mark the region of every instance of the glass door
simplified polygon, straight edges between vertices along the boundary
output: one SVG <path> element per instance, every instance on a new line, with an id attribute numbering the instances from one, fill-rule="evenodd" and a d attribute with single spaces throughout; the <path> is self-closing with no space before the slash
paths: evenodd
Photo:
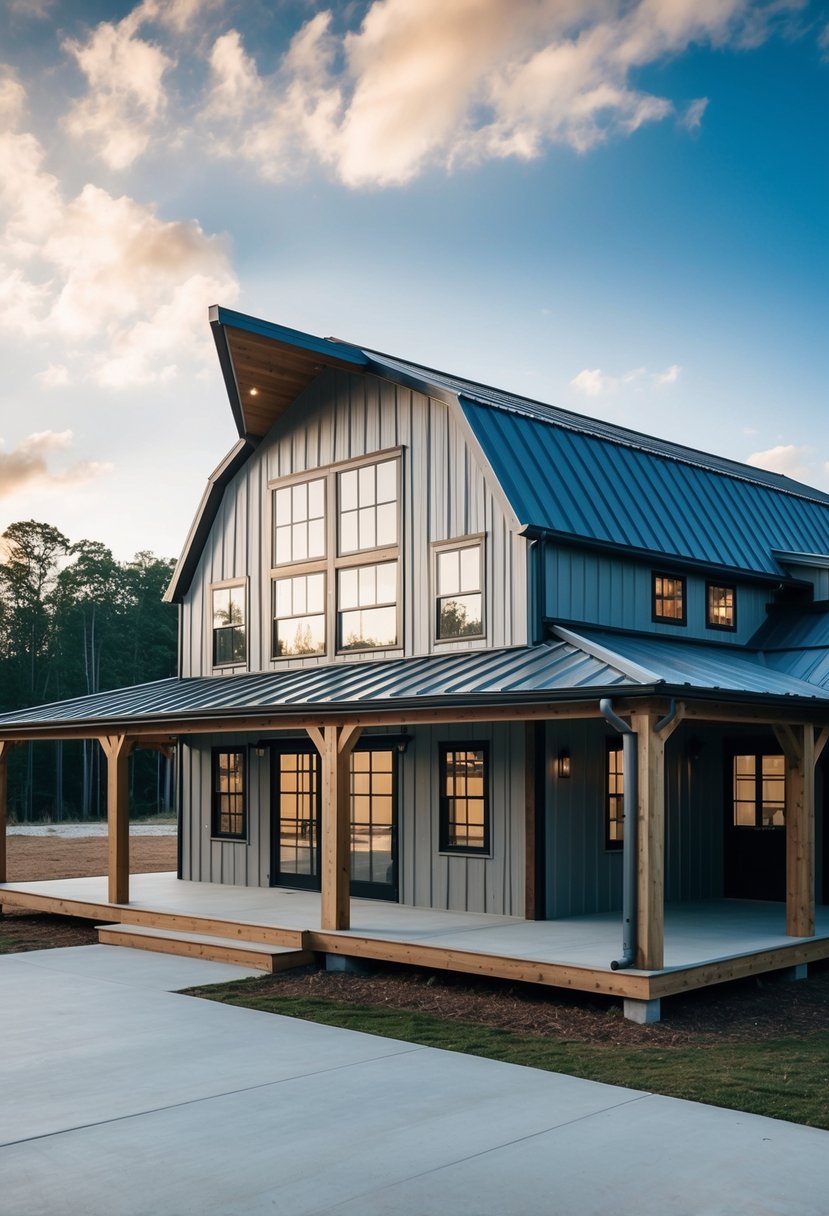
<path id="1" fill-rule="evenodd" d="M 320 885 L 319 852 L 321 802 L 319 756 L 315 750 L 273 750 L 272 757 L 272 838 L 273 844 L 272 885 L 286 885 L 318 890 Z"/>
<path id="2" fill-rule="evenodd" d="M 392 747 L 361 747 L 357 746 L 351 757 L 351 893 L 358 896 L 394 900 L 398 898 L 396 830 L 396 750 Z"/>

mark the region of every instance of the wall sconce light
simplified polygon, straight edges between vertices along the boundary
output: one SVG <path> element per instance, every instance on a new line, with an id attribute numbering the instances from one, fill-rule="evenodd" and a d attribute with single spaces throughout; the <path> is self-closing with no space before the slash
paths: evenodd
<path id="1" fill-rule="evenodd" d="M 569 779 L 571 776 L 571 757 L 568 749 L 563 749 L 559 751 L 557 758 L 557 774 L 560 779 Z"/>
<path id="2" fill-rule="evenodd" d="M 398 753 L 401 755 L 405 754 L 411 740 L 408 734 L 407 726 L 402 726 L 400 735 L 396 741 L 395 745 Z"/>
<path id="3" fill-rule="evenodd" d="M 256 756 L 261 759 L 265 756 L 265 748 L 261 746 L 257 746 L 255 749 Z"/>

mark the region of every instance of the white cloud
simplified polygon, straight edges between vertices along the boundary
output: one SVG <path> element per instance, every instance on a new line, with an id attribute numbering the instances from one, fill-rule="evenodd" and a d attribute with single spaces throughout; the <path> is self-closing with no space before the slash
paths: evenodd
<path id="1" fill-rule="evenodd" d="M 49 389 L 64 386 L 68 384 L 70 379 L 68 369 L 64 364 L 49 364 L 47 368 L 35 375 L 35 380 L 45 388 Z"/>
<path id="2" fill-rule="evenodd" d="M 570 382 L 570 386 L 590 397 L 595 397 L 616 392 L 622 386 L 639 386 L 648 381 L 657 388 L 675 383 L 678 379 L 681 369 L 678 364 L 673 364 L 663 372 L 649 373 L 646 367 L 638 367 L 617 375 L 606 374 L 599 369 L 583 369 Z"/>
<path id="3" fill-rule="evenodd" d="M 0 439 L 0 498 L 12 496 L 25 488 L 35 486 L 41 489 L 56 488 L 88 482 L 110 470 L 110 465 L 97 462 L 76 462 L 61 470 L 51 469 L 48 458 L 51 454 L 65 451 L 72 447 L 72 431 L 44 431 L 31 434 L 22 440 L 16 448 L 8 452 L 4 451 Z"/>
<path id="4" fill-rule="evenodd" d="M 691 133 L 696 134 L 700 131 L 703 116 L 709 104 L 709 100 L 706 96 L 694 100 L 687 106 L 681 118 L 681 125 Z"/>
<path id="5" fill-rule="evenodd" d="M 160 219 L 152 208 L 127 196 L 117 197 L 89 183 L 72 199 L 64 200 L 57 179 L 45 170 L 43 150 L 32 134 L 10 132 L 0 136 L 0 161 L 7 170 L 0 177 L 0 322 L 8 332 L 52 342 L 62 341 L 80 364 L 80 373 L 112 388 L 172 379 L 180 362 L 211 357 L 205 310 L 218 300 L 231 304 L 239 291 L 223 240 L 205 233 L 196 221 L 171 222 Z"/>
<path id="6" fill-rule="evenodd" d="M 617 387 L 618 381 L 611 377 L 605 375 L 598 369 L 583 369 L 569 382 L 572 387 L 590 397 L 597 397 Z"/>
<path id="7" fill-rule="evenodd" d="M 808 484 L 813 483 L 819 475 L 813 461 L 814 452 L 810 448 L 792 444 L 776 445 L 766 450 L 754 453 L 746 457 L 746 463 L 753 466 L 783 475 Z"/>
<path id="8" fill-rule="evenodd" d="M 558 143 L 583 153 L 608 138 L 629 135 L 645 124 L 662 120 L 676 109 L 672 100 L 643 90 L 634 82 L 641 69 L 686 51 L 692 44 L 755 45 L 768 36 L 772 20 L 783 11 L 800 8 L 801 0 L 778 0 L 763 6 L 752 0 L 514 0 L 508 5 L 501 0 L 372 0 L 357 31 L 335 33 L 331 11 L 319 12 L 301 29 L 274 75 L 263 76 L 235 30 L 215 41 L 211 58 L 212 80 L 203 115 L 221 152 L 246 158 L 265 176 L 279 178 L 311 159 L 330 164 L 342 181 L 351 187 L 404 184 L 432 164 L 454 165 L 500 157 L 533 158 Z M 679 121 L 691 132 L 698 131 L 708 99 L 699 98 L 687 106 Z"/>

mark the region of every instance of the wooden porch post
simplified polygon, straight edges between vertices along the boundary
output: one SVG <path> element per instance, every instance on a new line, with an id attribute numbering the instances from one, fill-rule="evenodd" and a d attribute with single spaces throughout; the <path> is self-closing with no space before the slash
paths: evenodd
<path id="1" fill-rule="evenodd" d="M 814 726 L 807 725 L 803 727 L 775 727 L 775 733 L 784 753 L 786 761 L 786 934 L 795 937 L 813 936 L 815 932 L 815 765 L 819 755 L 815 745 Z M 826 732 L 821 733 L 820 748 L 822 752 Z"/>
<path id="2" fill-rule="evenodd" d="M 649 713 L 631 715 L 631 726 L 638 736 L 638 787 L 637 832 L 638 837 L 636 967 L 647 970 L 658 970 L 664 966 L 664 822 L 665 818 L 664 741 L 655 731 L 656 715 Z"/>
<path id="3" fill-rule="evenodd" d="M 7 882 L 7 804 L 8 782 L 8 757 L 12 745 L 8 742 L 0 742 L 0 882 Z"/>
<path id="4" fill-rule="evenodd" d="M 131 748 L 130 742 L 125 735 L 102 736 L 99 741 L 107 759 L 108 874 L 108 898 L 111 903 L 125 904 L 129 902 L 129 817 L 128 794 L 128 759 Z"/>
<path id="5" fill-rule="evenodd" d="M 321 728 L 307 727 L 308 732 L 320 754 L 322 763 L 321 901 L 321 928 L 332 930 L 348 929 L 350 924 L 350 755 L 361 734 L 361 727 L 326 725 Z"/>

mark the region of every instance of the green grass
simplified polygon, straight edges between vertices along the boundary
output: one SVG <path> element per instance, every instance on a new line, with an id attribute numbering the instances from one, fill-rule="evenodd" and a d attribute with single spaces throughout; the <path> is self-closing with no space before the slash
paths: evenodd
<path id="1" fill-rule="evenodd" d="M 199 995 L 227 1003 L 419 1044 L 561 1073 L 829 1129 L 829 1029 L 794 1038 L 785 1037 L 760 1043 L 721 1043 L 709 1036 L 697 1045 L 676 1047 L 648 1044 L 630 1047 L 553 1040 L 488 1026 L 447 1020 L 417 1012 L 336 1002 L 319 998 L 257 996 L 255 980 L 200 990 Z"/>

